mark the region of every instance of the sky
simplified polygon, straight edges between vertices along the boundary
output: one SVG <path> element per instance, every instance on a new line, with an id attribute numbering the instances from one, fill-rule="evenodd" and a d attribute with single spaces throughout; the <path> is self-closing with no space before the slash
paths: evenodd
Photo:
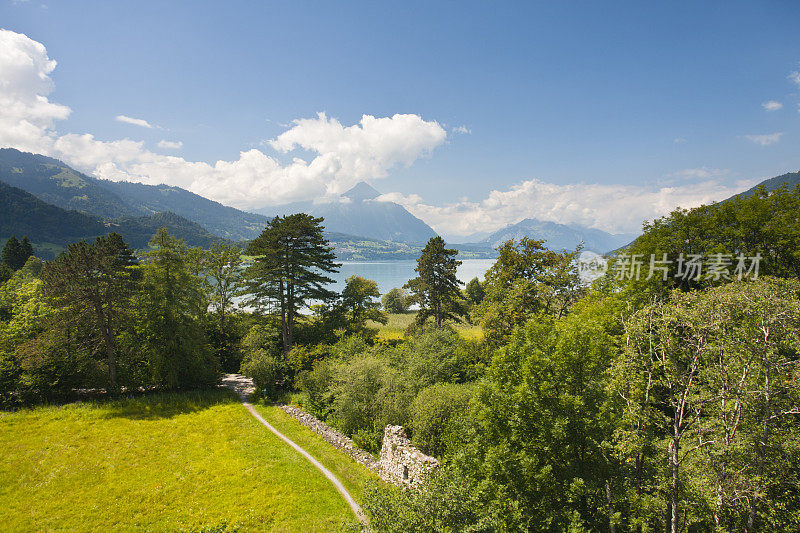
<path id="1" fill-rule="evenodd" d="M 791 1 L 617 2 L 150 2 L 0 0 L 0 145 L 54 156 L 85 172 L 104 178 L 176 185 L 231 206 L 251 210 L 298 200 L 331 201 L 363 179 L 451 239 L 494 230 L 528 217 L 619 232 L 635 232 L 646 219 L 731 196 L 766 178 L 800 169 L 800 3 Z"/>

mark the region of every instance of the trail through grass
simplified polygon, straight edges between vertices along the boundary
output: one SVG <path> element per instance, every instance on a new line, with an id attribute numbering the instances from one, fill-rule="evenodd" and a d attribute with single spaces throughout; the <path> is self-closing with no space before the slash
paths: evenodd
<path id="1" fill-rule="evenodd" d="M 103 402 L 86 402 L 0 413 L 0 522 L 3 531 L 187 531 L 227 523 L 241 531 L 334 531 L 355 520 L 349 508 L 334 487 L 308 461 L 260 425 L 229 391 L 213 391 L 200 393 L 163 394 Z M 338 475 L 358 501 L 362 494 L 368 471 L 275 408 L 261 406 L 260 413 Z"/>

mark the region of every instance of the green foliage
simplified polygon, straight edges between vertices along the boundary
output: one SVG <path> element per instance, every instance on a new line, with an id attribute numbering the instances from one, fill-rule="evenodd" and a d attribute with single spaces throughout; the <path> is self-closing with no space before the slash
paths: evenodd
<path id="1" fill-rule="evenodd" d="M 85 328 L 95 333 L 90 337 L 91 351 L 104 354 L 109 374 L 109 384 L 112 389 L 118 389 L 117 374 L 118 338 L 125 322 L 130 319 L 130 300 L 137 289 L 138 272 L 135 265 L 136 261 L 130 249 L 118 234 L 113 233 L 106 237 L 99 237 L 92 246 L 83 241 L 70 245 L 66 251 L 44 266 L 42 274 L 44 292 L 59 316 L 52 324 L 51 329 L 60 331 L 62 336 L 69 335 L 68 329 Z"/>
<path id="2" fill-rule="evenodd" d="M 643 261 L 642 271 L 648 270 L 651 254 L 658 262 L 666 254 L 671 263 L 667 265 L 666 281 L 660 271 L 653 278 L 630 282 L 632 292 L 644 293 L 644 299 L 650 294 L 664 294 L 675 287 L 683 290 L 700 289 L 729 282 L 734 277 L 739 255 L 750 257 L 760 254 L 759 275 L 800 278 L 800 247 L 796 246 L 800 238 L 800 185 L 792 189 L 782 187 L 770 192 L 763 188 L 756 189 L 751 196 L 738 196 L 718 204 L 706 205 L 691 209 L 677 209 L 669 215 L 645 224 L 642 235 L 625 252 Z M 701 271 L 699 277 L 676 277 L 680 253 L 687 261 L 692 254 L 706 257 L 715 254 L 731 255 L 728 278 L 709 276 L 709 271 Z"/>
<path id="3" fill-rule="evenodd" d="M 201 325 L 201 313 L 205 313 L 202 279 L 191 272 L 190 251 L 182 241 L 171 236 L 162 227 L 153 238 L 150 244 L 153 250 L 146 255 L 146 261 L 142 267 L 143 275 L 143 288 L 140 298 L 141 316 L 137 322 L 142 345 L 148 358 L 154 384 L 169 389 L 202 388 L 216 383 L 218 363 L 206 341 Z"/>
<path id="4" fill-rule="evenodd" d="M 420 309 L 417 315 L 418 324 L 424 324 L 428 317 L 433 317 L 436 326 L 440 327 L 445 320 L 456 319 L 467 314 L 463 304 L 463 297 L 459 287 L 461 283 L 456 276 L 457 267 L 462 263 L 454 258 L 459 252 L 454 249 L 446 249 L 444 240 L 438 236 L 430 239 L 420 255 L 415 270 L 419 275 L 404 285 L 412 294 L 411 302 L 419 305 Z"/>
<path id="5" fill-rule="evenodd" d="M 241 358 L 239 347 L 240 336 L 237 321 L 237 309 L 234 298 L 242 288 L 242 268 L 241 251 L 237 246 L 221 243 L 217 243 L 201 257 L 201 269 L 204 276 L 205 288 L 210 295 L 210 305 L 214 318 L 214 327 L 210 336 L 216 356 L 221 363 L 222 369 L 228 372 L 234 372 L 238 371 Z"/>
<path id="6" fill-rule="evenodd" d="M 382 304 L 385 311 L 390 314 L 399 314 L 407 312 L 411 305 L 410 298 L 407 292 L 401 288 L 392 288 L 381 299 Z"/>
<path id="7" fill-rule="evenodd" d="M 497 531 L 510 531 L 501 527 L 502 522 L 485 507 L 474 484 L 455 470 L 444 466 L 429 476 L 423 490 L 403 490 L 393 486 L 374 484 L 370 485 L 366 494 L 363 507 L 370 519 L 370 526 L 376 531 L 395 533 L 425 533 L 434 532 L 449 533 L 455 531 L 467 533 L 487 533 Z"/>
<path id="8" fill-rule="evenodd" d="M 473 305 L 477 305 L 481 303 L 485 296 L 485 290 L 483 285 L 477 277 L 475 277 L 467 283 L 464 290 L 467 301 Z"/>
<path id="9" fill-rule="evenodd" d="M 520 241 L 508 240 L 498 248 L 499 258 L 486 273 L 485 286 L 485 297 L 475 311 L 476 316 L 480 318 L 486 338 L 492 346 L 498 347 L 507 343 L 513 330 L 538 314 L 560 317 L 566 314 L 573 303 L 583 294 L 577 273 L 575 259 L 580 250 L 559 253 L 546 249 L 543 241 L 523 237 Z"/>
<path id="10" fill-rule="evenodd" d="M 337 271 L 339 265 L 335 261 L 335 256 L 322 233 L 322 219 L 300 213 L 272 219 L 262 233 L 248 247 L 247 254 L 255 257 L 252 265 L 248 267 L 245 275 L 246 281 L 247 304 L 262 312 L 276 309 L 281 316 L 281 329 L 284 353 L 292 349 L 294 329 L 298 310 L 306 306 L 311 300 L 326 301 L 332 300 L 336 294 L 324 287 L 334 281 L 325 274 Z"/>
<path id="11" fill-rule="evenodd" d="M 359 276 L 350 276 L 347 280 L 341 296 L 341 303 L 347 314 L 348 330 L 355 332 L 365 332 L 367 320 L 383 324 L 389 320 L 386 314 L 380 311 L 380 303 L 373 299 L 381 296 L 376 282 Z"/>
<path id="12" fill-rule="evenodd" d="M 410 427 L 413 432 L 413 441 L 414 445 L 431 455 L 438 457 L 448 455 L 456 450 L 463 442 L 468 424 L 467 407 L 473 394 L 473 387 L 469 385 L 444 383 L 438 383 L 421 390 L 412 403 Z"/>
<path id="13" fill-rule="evenodd" d="M 282 357 L 271 354 L 264 350 L 257 351 L 248 353 L 242 361 L 241 372 L 245 375 L 252 378 L 257 388 L 263 393 L 264 397 L 272 401 L 276 400 L 278 392 L 280 388 L 280 383 L 286 375 L 286 369 Z"/>

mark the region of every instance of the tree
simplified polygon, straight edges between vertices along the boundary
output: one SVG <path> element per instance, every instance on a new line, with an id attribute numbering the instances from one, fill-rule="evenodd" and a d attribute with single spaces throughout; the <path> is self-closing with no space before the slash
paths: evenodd
<path id="1" fill-rule="evenodd" d="M 13 271 L 18 269 L 22 265 L 18 265 L 18 259 L 21 253 L 20 243 L 15 236 L 11 236 L 6 242 L 2 250 L 0 257 L 0 261 Z"/>
<path id="2" fill-rule="evenodd" d="M 409 297 L 408 293 L 403 288 L 393 288 L 384 295 L 381 300 L 384 309 L 387 313 L 394 314 L 399 314 L 407 312 L 410 306 Z"/>
<path id="3" fill-rule="evenodd" d="M 19 264 L 19 268 L 22 268 L 30 257 L 34 254 L 33 247 L 29 240 L 27 236 L 24 236 L 20 242 L 19 247 L 19 252 L 17 264 Z"/>
<path id="4" fill-rule="evenodd" d="M 475 277 L 467 283 L 464 290 L 466 298 L 471 304 L 475 305 L 480 304 L 483 300 L 485 296 L 485 290 L 479 279 Z"/>
<path id="5" fill-rule="evenodd" d="M 218 356 L 227 370 L 235 371 L 234 342 L 235 334 L 231 325 L 231 316 L 235 311 L 234 297 L 238 294 L 242 284 L 241 253 L 239 248 L 233 245 L 216 243 L 204 255 L 203 262 L 204 278 L 211 294 L 211 307 L 215 317 L 215 343 Z"/>
<path id="6" fill-rule="evenodd" d="M 464 316 L 466 312 L 462 304 L 463 298 L 460 288 L 462 282 L 457 279 L 457 267 L 462 263 L 454 258 L 459 252 L 454 249 L 446 249 L 444 240 L 437 236 L 429 240 L 422 252 L 415 269 L 419 276 L 404 285 L 412 294 L 412 300 L 420 306 L 420 310 L 417 316 L 417 322 L 422 325 L 429 317 L 433 317 L 436 326 L 440 327 L 445 320 L 458 318 Z"/>
<path id="7" fill-rule="evenodd" d="M 169 235 L 166 228 L 160 228 L 149 243 L 153 250 L 147 253 L 143 270 L 143 287 L 140 305 L 143 315 L 139 321 L 141 342 L 149 359 L 153 382 L 159 386 L 171 389 L 186 389 L 212 385 L 217 379 L 217 363 L 205 340 L 199 317 L 204 299 L 201 278 L 193 274 L 189 265 L 190 251 L 183 241 Z"/>
<path id="8" fill-rule="evenodd" d="M 485 297 L 475 311 L 480 319 L 487 339 L 494 347 L 505 344 L 515 328 L 523 324 L 531 317 L 541 313 L 557 317 L 564 316 L 582 292 L 575 259 L 580 250 L 558 253 L 546 248 L 544 241 L 524 237 L 518 241 L 512 240 L 504 242 L 498 249 L 499 254 L 497 260 L 487 272 L 485 282 Z"/>
<path id="9" fill-rule="evenodd" d="M 346 278 L 346 285 L 342 293 L 342 306 L 347 310 L 350 329 L 360 331 L 364 329 L 368 320 L 384 324 L 389 320 L 386 314 L 380 311 L 380 303 L 372 299 L 380 297 L 380 293 L 376 282 L 356 275 Z"/>
<path id="10" fill-rule="evenodd" d="M 99 237 L 92 246 L 83 241 L 70 245 L 66 251 L 44 266 L 42 272 L 45 293 L 60 316 L 60 324 L 89 324 L 94 331 L 98 332 L 97 343 L 98 351 L 105 354 L 108 365 L 110 388 L 117 391 L 117 337 L 130 307 L 129 301 L 136 288 L 134 269 L 136 262 L 132 252 L 120 235 L 113 233 L 107 236 Z"/>
<path id="11" fill-rule="evenodd" d="M 247 254 L 256 257 L 245 274 L 248 303 L 261 311 L 277 308 L 281 322 L 281 332 L 284 352 L 288 353 L 292 349 L 294 326 L 298 310 L 308 305 L 312 300 L 325 301 L 333 299 L 337 294 L 324 287 L 334 281 L 325 274 L 337 272 L 340 265 L 336 263 L 333 249 L 323 235 L 322 219 L 302 213 L 273 218 L 261 234 L 248 247 Z"/>

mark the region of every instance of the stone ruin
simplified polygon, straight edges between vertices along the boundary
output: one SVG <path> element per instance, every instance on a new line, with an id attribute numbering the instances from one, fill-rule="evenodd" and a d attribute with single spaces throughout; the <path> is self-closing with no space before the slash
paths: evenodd
<path id="1" fill-rule="evenodd" d="M 385 427 L 379 462 L 381 477 L 386 481 L 400 486 L 415 487 L 420 485 L 428 473 L 440 465 L 435 458 L 424 454 L 411 444 L 403 427 L 390 425 Z"/>
<path id="2" fill-rule="evenodd" d="M 374 472 L 384 481 L 403 487 L 417 487 L 421 484 L 428 473 L 439 466 L 439 462 L 434 458 L 424 454 L 411 444 L 403 427 L 390 425 L 385 427 L 379 461 L 375 461 L 372 455 L 356 447 L 352 440 L 301 409 L 293 406 L 283 405 L 282 410 L 319 435 L 326 441 L 347 454 L 356 461 Z"/>

